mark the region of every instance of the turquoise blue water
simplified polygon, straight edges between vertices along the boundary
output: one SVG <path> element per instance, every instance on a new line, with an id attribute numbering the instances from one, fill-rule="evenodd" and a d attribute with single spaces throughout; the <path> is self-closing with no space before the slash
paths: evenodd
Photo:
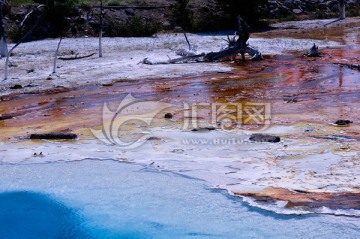
<path id="1" fill-rule="evenodd" d="M 127 238 L 266 238 L 360 238 L 359 218 L 324 215 L 278 215 L 274 213 L 250 207 L 239 198 L 232 197 L 223 192 L 211 189 L 205 182 L 185 177 L 168 172 L 159 172 L 143 166 L 107 161 L 86 160 L 86 161 L 40 164 L 16 165 L 0 165 L 0 239 L 15 239 L 53 239 L 73 239 L 102 238 L 106 239 Z"/>

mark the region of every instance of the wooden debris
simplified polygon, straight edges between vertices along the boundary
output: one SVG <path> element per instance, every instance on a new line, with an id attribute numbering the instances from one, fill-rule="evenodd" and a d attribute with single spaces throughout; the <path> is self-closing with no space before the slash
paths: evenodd
<path id="1" fill-rule="evenodd" d="M 177 63 L 200 62 L 214 62 L 229 61 L 235 60 L 235 58 L 239 53 L 245 61 L 245 54 L 249 54 L 251 56 L 251 60 L 259 60 L 263 59 L 261 53 L 256 49 L 247 44 L 250 35 L 248 26 L 245 21 L 238 16 L 238 29 L 235 36 L 231 40 L 228 36 L 228 47 L 221 51 L 215 52 L 196 54 L 193 52 L 193 48 L 190 43 L 185 33 L 184 34 L 189 47 L 189 51 L 184 50 L 176 51 L 176 54 L 184 57 L 172 59 L 167 60 L 169 61 L 154 62 L 147 59 L 149 58 L 145 58 L 141 63 L 150 65 L 161 64 L 173 64 Z"/>
<path id="2" fill-rule="evenodd" d="M 77 55 L 74 57 L 59 57 L 58 59 L 66 61 L 73 60 L 75 60 L 87 58 L 92 56 L 96 54 L 95 53 L 91 53 L 91 54 L 83 56 L 79 56 Z"/>
<path id="3" fill-rule="evenodd" d="M 318 47 L 314 42 L 314 44 L 307 53 L 304 54 L 304 56 L 311 57 L 322 57 L 322 53 L 319 51 Z"/>
<path id="4" fill-rule="evenodd" d="M 338 65 L 340 66 L 347 67 L 351 69 L 355 69 L 360 71 L 360 64 L 355 64 L 341 63 L 333 63 Z"/>
<path id="5" fill-rule="evenodd" d="M 49 140 L 73 140 L 77 139 L 77 135 L 72 133 L 47 133 L 43 134 L 32 134 L 30 135 L 30 139 L 35 140 L 44 140 L 42 139 Z"/>
<path id="6" fill-rule="evenodd" d="M 9 115 L 0 115 L 0 121 L 4 121 L 10 119 L 11 119 L 15 116 Z"/>
<path id="7" fill-rule="evenodd" d="M 190 131 L 195 132 L 205 132 L 217 130 L 216 129 L 215 127 L 204 127 L 202 128 L 195 128 Z"/>

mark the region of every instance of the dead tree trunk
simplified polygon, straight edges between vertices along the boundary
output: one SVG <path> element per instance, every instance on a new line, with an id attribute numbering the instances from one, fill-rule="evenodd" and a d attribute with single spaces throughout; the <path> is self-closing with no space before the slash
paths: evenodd
<path id="1" fill-rule="evenodd" d="M 101 0 L 100 11 L 100 18 L 99 35 L 99 57 L 102 57 L 103 54 L 102 49 L 102 43 L 103 27 L 103 0 Z"/>
<path id="2" fill-rule="evenodd" d="M 5 74 L 3 81 L 7 80 L 8 76 L 8 72 L 9 58 L 14 49 L 21 44 L 24 40 L 28 38 L 30 35 L 35 29 L 39 24 L 43 17 L 43 15 L 40 15 L 37 20 L 35 24 L 14 46 L 10 49 L 6 58 L 5 65 L 5 71 L 4 76 Z M 41 7 L 43 6 L 45 5 L 41 5 Z"/>
<path id="3" fill-rule="evenodd" d="M 328 23 L 324 24 L 324 26 L 327 26 L 343 20 L 346 18 L 346 0 L 340 0 L 338 1 L 339 5 L 339 18 L 335 20 Z"/>
<path id="4" fill-rule="evenodd" d="M 8 49 L 7 45 L 5 32 L 3 19 L 5 14 L 10 10 L 10 1 L 2 0 L 1 0 L 0 5 L 0 45 L 1 51 L 0 55 L 2 59 L 2 57 L 7 57 L 8 55 Z"/>
<path id="5" fill-rule="evenodd" d="M 340 17 L 340 19 L 345 19 L 346 17 L 346 11 L 345 0 L 339 0 Z"/>
<path id="6" fill-rule="evenodd" d="M 56 72 L 57 64 L 58 54 L 61 42 L 63 38 L 61 37 L 58 43 L 57 48 L 54 55 L 54 59 L 53 70 L 52 74 L 55 74 Z"/>
<path id="7" fill-rule="evenodd" d="M 236 43 L 244 48 L 246 47 L 248 39 L 249 39 L 250 35 L 250 29 L 247 23 L 239 16 L 237 16 L 237 19 L 238 29 L 236 33 L 237 36 L 238 34 L 238 39 Z"/>

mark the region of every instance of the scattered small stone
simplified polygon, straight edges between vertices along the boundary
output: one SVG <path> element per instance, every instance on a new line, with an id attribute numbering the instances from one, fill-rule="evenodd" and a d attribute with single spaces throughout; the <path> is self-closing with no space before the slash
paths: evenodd
<path id="1" fill-rule="evenodd" d="M 259 142 L 265 142 L 276 143 L 281 141 L 280 137 L 278 136 L 269 135 L 263 134 L 252 134 L 249 139 L 250 141 Z"/>
<path id="2" fill-rule="evenodd" d="M 178 154 L 183 154 L 185 151 L 182 149 L 175 149 L 170 152 Z"/>
<path id="3" fill-rule="evenodd" d="M 159 141 L 162 139 L 159 137 L 152 136 L 148 138 L 147 137 L 147 141 Z"/>
<path id="4" fill-rule="evenodd" d="M 304 132 L 307 133 L 311 133 L 316 131 L 317 130 L 311 127 L 308 127 L 304 129 Z"/>
<path id="5" fill-rule="evenodd" d="M 27 85 L 23 87 L 32 88 L 37 86 L 35 85 L 34 85 L 31 83 L 30 83 Z"/>
<path id="6" fill-rule="evenodd" d="M 33 157 L 45 157 L 41 151 L 39 154 L 35 153 L 34 152 Z"/>
<path id="7" fill-rule="evenodd" d="M 48 133 L 44 134 L 32 134 L 30 135 L 30 139 L 35 140 L 33 139 L 43 140 L 41 139 L 50 140 L 73 140 L 77 139 L 78 136 L 76 134 L 70 133 Z"/>
<path id="8" fill-rule="evenodd" d="M 351 149 L 349 145 L 341 145 L 339 149 L 342 151 L 350 151 L 350 149 Z"/>
<path id="9" fill-rule="evenodd" d="M 303 11 L 300 9 L 293 9 L 292 12 L 296 14 L 301 14 Z"/>
<path id="10" fill-rule="evenodd" d="M 173 114 L 171 113 L 166 113 L 164 117 L 166 119 L 172 119 L 173 118 Z"/>

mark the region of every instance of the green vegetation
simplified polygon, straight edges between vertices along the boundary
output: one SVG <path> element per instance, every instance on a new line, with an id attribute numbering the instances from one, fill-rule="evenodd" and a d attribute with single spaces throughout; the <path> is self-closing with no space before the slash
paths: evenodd
<path id="1" fill-rule="evenodd" d="M 189 6 L 189 4 L 190 0 L 176 0 L 176 4 L 171 5 L 172 13 L 172 21 L 173 25 L 176 25 L 182 27 L 183 29 L 188 31 L 192 29 L 194 24 L 193 19 L 193 13 Z"/>
<path id="2" fill-rule="evenodd" d="M 104 35 L 105 36 L 113 36 L 134 37 L 143 37 L 150 36 L 161 30 L 161 23 L 159 22 L 146 20 L 139 16 L 135 16 L 128 19 L 125 24 L 122 24 L 110 23 L 110 25 L 114 25 L 114 27 L 109 28 L 105 30 Z"/>
<path id="3" fill-rule="evenodd" d="M 30 4 L 31 4 L 35 3 L 31 0 L 12 0 L 12 5 L 15 6 Z"/>
<path id="4" fill-rule="evenodd" d="M 260 18 L 261 18 L 261 14 L 258 10 L 259 5 L 263 5 L 268 1 L 264 0 L 250 0 L 252 1 L 246 0 L 217 0 L 218 3 L 224 14 L 224 16 L 227 20 L 226 21 L 234 24 L 237 22 L 233 20 L 236 19 L 236 16 L 239 15 L 250 24 L 256 24 L 258 23 Z"/>
<path id="5" fill-rule="evenodd" d="M 349 9 L 347 9 L 347 16 L 352 17 L 356 17 L 360 16 L 360 5 L 358 5 Z"/>
<path id="6" fill-rule="evenodd" d="M 236 16 L 239 15 L 252 27 L 262 26 L 263 23 L 267 24 L 274 22 L 293 20 L 302 20 L 306 19 L 338 17 L 338 12 L 319 10 L 313 12 L 309 12 L 304 11 L 304 14 L 293 14 L 290 10 L 278 15 L 271 13 L 268 7 L 264 7 L 267 0 L 208 0 L 204 1 L 198 0 L 103 0 L 105 6 L 110 5 L 114 6 L 159 5 L 164 5 L 169 6 L 165 9 L 159 8 L 151 10 L 135 9 L 132 14 L 122 9 L 106 9 L 104 17 L 104 36 L 149 36 L 164 29 L 169 30 L 176 26 L 181 26 L 185 31 L 192 32 L 216 31 L 227 29 L 236 29 Z M 29 40 L 51 37 L 85 35 L 97 35 L 99 27 L 99 8 L 91 8 L 95 5 L 100 5 L 100 0 L 12 0 L 13 6 L 29 4 L 44 4 L 47 6 L 33 12 L 28 18 L 24 27 L 20 29 L 17 24 L 23 20 L 24 15 L 14 15 L 15 19 L 10 26 L 7 26 L 7 34 L 12 40 L 17 40 L 34 25 L 40 15 L 43 19 Z M 347 9 L 347 16 L 360 16 L 360 6 L 358 5 Z"/>

